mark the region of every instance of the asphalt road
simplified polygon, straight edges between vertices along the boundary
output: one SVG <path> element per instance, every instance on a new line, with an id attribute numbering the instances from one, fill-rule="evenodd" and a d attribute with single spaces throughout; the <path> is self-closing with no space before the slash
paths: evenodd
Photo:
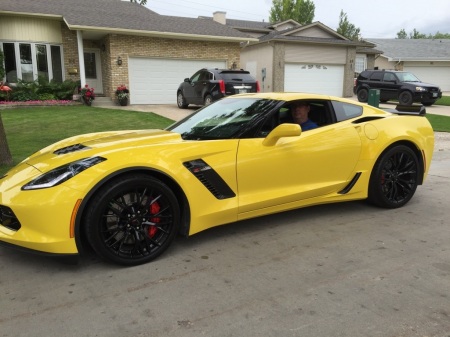
<path id="1" fill-rule="evenodd" d="M 182 337 L 215 336 L 288 336 L 329 337 L 345 336 L 416 337 L 450 337 L 450 211 L 448 194 L 450 190 L 450 140 L 447 134 L 439 133 L 430 173 L 425 185 L 420 186 L 409 204 L 398 210 L 377 209 L 361 202 L 317 206 L 259 218 L 215 228 L 188 238 L 178 238 L 165 254 L 150 264 L 129 268 L 110 265 L 89 256 L 83 257 L 78 265 L 70 265 L 60 260 L 23 253 L 0 247 L 0 337 L 34 336 L 118 336 L 138 337 L 178 336 Z"/>

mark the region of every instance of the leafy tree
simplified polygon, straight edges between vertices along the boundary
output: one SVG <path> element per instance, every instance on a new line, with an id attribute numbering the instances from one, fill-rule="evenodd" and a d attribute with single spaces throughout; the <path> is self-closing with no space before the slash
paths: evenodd
<path id="1" fill-rule="evenodd" d="M 355 25 L 350 23 L 348 19 L 347 14 L 342 11 L 344 10 L 341 10 L 340 14 L 339 25 L 336 31 L 338 33 L 351 40 L 356 41 L 360 40 L 360 28 L 356 28 L 356 26 Z"/>
<path id="2" fill-rule="evenodd" d="M 414 27 L 412 34 L 411 32 L 410 34 L 410 38 L 413 39 L 424 39 L 428 37 L 424 34 L 419 33 Z"/>
<path id="3" fill-rule="evenodd" d="M 130 2 L 140 3 L 138 4 L 142 5 L 146 5 L 147 4 L 147 0 L 130 0 Z"/>
<path id="4" fill-rule="evenodd" d="M 405 29 L 401 29 L 397 34 L 397 39 L 407 39 L 408 37 L 407 33 L 406 33 Z"/>
<path id="5" fill-rule="evenodd" d="M 270 23 L 279 22 L 287 20 L 292 19 L 303 25 L 309 24 L 313 22 L 314 18 L 315 6 L 312 0 L 272 0 L 272 7 L 270 11 Z"/>

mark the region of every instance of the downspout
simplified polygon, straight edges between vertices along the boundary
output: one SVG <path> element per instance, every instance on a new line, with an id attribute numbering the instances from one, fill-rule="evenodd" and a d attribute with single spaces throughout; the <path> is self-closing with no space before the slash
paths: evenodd
<path id="1" fill-rule="evenodd" d="M 80 76 L 81 88 L 83 88 L 86 84 L 85 68 L 84 57 L 84 49 L 83 44 L 82 31 L 81 30 L 77 30 L 77 37 L 78 55 L 80 72 Z"/>

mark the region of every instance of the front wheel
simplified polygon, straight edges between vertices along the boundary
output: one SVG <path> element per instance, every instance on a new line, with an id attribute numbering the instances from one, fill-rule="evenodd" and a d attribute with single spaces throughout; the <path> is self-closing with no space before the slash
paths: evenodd
<path id="1" fill-rule="evenodd" d="M 412 92 L 406 91 L 402 91 L 404 92 L 401 92 L 398 98 L 400 106 L 401 105 L 412 105 L 413 101 L 413 97 L 411 93 Z"/>
<path id="2" fill-rule="evenodd" d="M 180 90 L 177 95 L 177 104 L 180 109 L 184 109 L 188 107 L 188 105 L 184 96 Z"/>
<path id="3" fill-rule="evenodd" d="M 357 97 L 359 102 L 367 102 L 368 100 L 368 90 L 366 89 L 360 89 L 357 93 Z"/>
<path id="4" fill-rule="evenodd" d="M 99 190 L 89 204 L 85 219 L 87 238 L 94 251 L 101 257 L 113 263 L 130 266 L 146 263 L 154 259 L 166 250 L 173 240 L 178 230 L 180 219 L 180 212 L 177 200 L 171 189 L 161 181 L 150 176 L 139 174 L 131 174 L 111 181 Z"/>
<path id="5" fill-rule="evenodd" d="M 409 147 L 402 145 L 398 145 L 389 149 L 380 156 L 375 165 L 370 178 L 368 194 L 368 201 L 374 205 L 386 208 L 397 208 L 406 204 L 413 196 L 417 188 L 419 177 L 419 162 L 417 156 Z"/>

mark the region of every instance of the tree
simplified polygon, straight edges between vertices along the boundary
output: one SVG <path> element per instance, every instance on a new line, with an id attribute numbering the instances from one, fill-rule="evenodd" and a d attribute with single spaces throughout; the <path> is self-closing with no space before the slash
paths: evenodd
<path id="1" fill-rule="evenodd" d="M 146 5 L 147 1 L 148 0 L 130 0 L 130 2 L 140 3 L 138 4 L 142 5 Z"/>
<path id="2" fill-rule="evenodd" d="M 341 10 L 339 20 L 339 25 L 336 31 L 341 35 L 351 40 L 356 41 L 360 40 L 360 28 L 356 28 L 356 26 L 355 25 L 350 23 L 348 19 L 347 14 L 342 11 L 344 10 Z"/>
<path id="3" fill-rule="evenodd" d="M 0 165 L 11 165 L 13 164 L 13 160 L 11 155 L 7 141 L 6 135 L 2 119 L 0 114 Z"/>
<path id="4" fill-rule="evenodd" d="M 306 25 L 312 23 L 314 19 L 315 6 L 312 0 L 272 0 L 272 7 L 270 11 L 270 23 L 279 22 L 291 19 L 294 20 L 303 25 Z"/>
<path id="5" fill-rule="evenodd" d="M 407 39 L 408 37 L 407 33 L 406 33 L 405 29 L 401 29 L 397 34 L 397 39 Z"/>
<path id="6" fill-rule="evenodd" d="M 419 33 L 414 27 L 412 34 L 411 32 L 410 35 L 410 39 L 424 39 L 428 37 L 424 34 Z"/>

